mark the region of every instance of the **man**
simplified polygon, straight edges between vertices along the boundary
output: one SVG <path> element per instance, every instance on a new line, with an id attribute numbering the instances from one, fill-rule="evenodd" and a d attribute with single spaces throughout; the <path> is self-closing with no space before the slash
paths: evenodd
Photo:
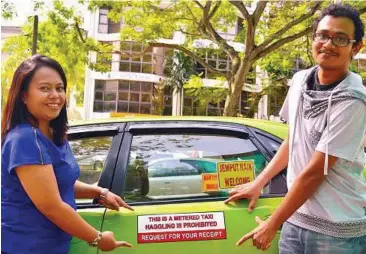
<path id="1" fill-rule="evenodd" d="M 295 74 L 292 80 L 290 89 L 280 114 L 289 123 L 289 137 L 283 142 L 276 155 L 254 182 L 234 188 L 225 203 L 242 198 L 250 199 L 249 212 L 253 209 L 262 189 L 271 178 L 287 167 L 287 176 L 288 192 L 281 204 L 267 221 L 262 221 L 256 217 L 259 226 L 238 241 L 237 246 L 251 238 L 255 247 L 266 250 L 283 223 L 279 248 L 281 254 L 318 253 L 348 253 L 357 254 L 366 253 L 366 185 L 362 170 L 366 160 L 363 145 L 363 137 L 366 131 L 366 90 L 360 77 L 348 70 L 352 57 L 357 54 L 361 47 L 364 34 L 364 26 L 357 11 L 348 5 L 334 4 L 324 10 L 313 26 L 313 56 L 318 65 L 308 70 L 301 71 Z"/>

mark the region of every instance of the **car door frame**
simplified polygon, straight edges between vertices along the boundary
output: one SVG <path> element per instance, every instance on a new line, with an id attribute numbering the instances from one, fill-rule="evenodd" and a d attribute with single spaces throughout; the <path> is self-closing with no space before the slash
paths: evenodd
<path id="1" fill-rule="evenodd" d="M 121 122 L 117 123 L 105 123 L 84 125 L 72 126 L 69 129 L 67 135 L 69 141 L 82 138 L 102 137 L 109 136 L 113 137 L 112 140 L 111 146 L 106 157 L 105 164 L 98 181 L 98 186 L 104 188 L 111 189 L 111 186 L 116 169 L 117 160 L 122 142 L 125 127 L 127 123 Z M 77 209 L 98 208 L 103 207 L 94 201 L 91 203 L 76 203 Z"/>
<path id="2" fill-rule="evenodd" d="M 271 139 L 275 142 L 279 143 L 280 145 L 284 141 L 272 134 L 262 130 L 255 127 L 248 127 L 248 130 L 252 133 L 253 137 L 258 143 L 258 145 L 262 147 L 268 154 L 271 158 L 273 158 L 275 154 L 275 153 L 266 146 L 259 137 L 257 133 L 264 136 L 269 139 Z M 276 194 L 276 193 L 280 194 L 285 193 L 287 193 L 288 189 L 287 188 L 287 182 L 286 177 L 287 167 L 284 169 L 279 173 L 271 179 L 270 186 L 270 193 Z"/>
<path id="3" fill-rule="evenodd" d="M 241 138 L 248 138 L 254 145 L 265 157 L 268 162 L 272 159 L 272 155 L 263 145 L 248 127 L 243 124 L 224 122 L 179 120 L 175 121 L 163 120 L 151 122 L 142 121 L 130 122 L 126 124 L 121 146 L 117 161 L 116 170 L 112 179 L 111 191 L 123 197 L 128 163 L 132 139 L 134 135 L 149 134 L 176 134 L 182 131 L 189 132 L 193 134 L 211 133 L 218 134 L 225 134 L 229 136 Z M 202 199 L 189 198 L 185 199 L 169 200 L 157 200 L 152 203 L 156 204 L 166 204 L 192 202 L 213 201 L 225 200 L 225 197 L 206 197 Z M 283 197 L 286 193 L 270 193 L 261 195 L 260 198 L 266 198 Z M 141 202 L 128 203 L 131 205 L 144 205 L 151 204 L 151 202 Z"/>

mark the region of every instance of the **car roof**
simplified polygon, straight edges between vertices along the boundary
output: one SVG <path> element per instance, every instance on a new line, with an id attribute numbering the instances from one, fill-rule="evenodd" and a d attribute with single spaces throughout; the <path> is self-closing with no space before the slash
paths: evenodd
<path id="1" fill-rule="evenodd" d="M 145 122 L 172 121 L 184 121 L 191 122 L 189 121 L 204 122 L 232 123 L 233 123 L 246 125 L 252 127 L 260 129 L 268 132 L 282 139 L 285 139 L 287 135 L 288 127 L 286 124 L 270 121 L 258 119 L 245 118 L 237 117 L 217 117 L 195 116 L 143 116 L 139 117 L 120 117 L 104 119 L 82 120 L 69 121 L 71 127 L 76 126 L 80 126 L 111 123 L 122 123 Z"/>

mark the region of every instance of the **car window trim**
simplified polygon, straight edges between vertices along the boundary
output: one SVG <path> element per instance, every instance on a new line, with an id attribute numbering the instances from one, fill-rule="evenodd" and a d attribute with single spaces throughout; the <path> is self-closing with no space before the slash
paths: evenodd
<path id="1" fill-rule="evenodd" d="M 156 124 L 152 123 L 143 123 L 139 122 L 127 123 L 124 134 L 121 147 L 122 152 L 119 154 L 117 163 L 115 175 L 113 179 L 111 190 L 122 197 L 124 196 L 124 191 L 129 155 L 133 136 L 137 135 L 152 134 L 158 134 L 162 133 L 167 134 L 180 134 L 182 131 L 194 134 L 217 134 L 215 133 L 241 138 L 249 138 L 253 144 L 265 157 L 268 161 L 268 153 L 267 151 L 254 135 L 252 131 L 245 125 L 230 123 L 222 125 L 219 125 L 215 122 L 202 122 L 208 124 L 212 123 L 212 125 L 202 126 L 201 123 L 192 126 L 192 122 L 183 121 L 185 122 L 174 122 L 174 125 L 167 126 L 165 121 Z M 135 202 L 129 202 L 129 204 L 136 205 L 164 204 L 169 203 L 169 204 L 191 202 L 200 202 L 225 200 L 225 197 L 216 197 L 212 198 L 172 199 L 160 200 L 145 202 L 147 201 Z M 285 194 L 271 194 L 270 193 L 261 195 L 261 198 L 266 198 L 283 197 Z M 267 156 L 263 153 L 266 152 Z M 222 128 L 216 128 L 219 126 Z"/>
<path id="2" fill-rule="evenodd" d="M 257 128 L 253 127 L 248 127 L 249 130 L 253 135 L 259 142 L 271 155 L 273 158 L 274 154 L 273 151 L 268 149 L 264 143 L 261 140 L 258 136 L 258 134 L 262 135 L 280 144 L 280 146 L 283 141 L 283 140 L 271 134 Z"/>
<path id="3" fill-rule="evenodd" d="M 133 135 L 129 132 L 127 131 L 123 133 L 123 136 L 120 148 L 116 162 L 116 166 L 114 172 L 110 189 L 112 192 L 122 197 L 123 197 L 124 192 L 126 175 L 127 171 L 128 162 L 131 145 Z"/>
<path id="4" fill-rule="evenodd" d="M 271 179 L 269 183 L 269 187 L 270 195 L 277 195 L 284 196 L 287 192 L 287 180 L 286 179 L 285 173 L 287 169 L 285 167 L 285 169 Z M 267 153 L 271 158 L 273 158 L 275 154 L 274 155 L 273 150 L 268 149 L 268 148 L 262 141 L 258 136 L 258 134 L 262 135 L 274 141 L 279 143 L 280 145 L 284 141 L 279 138 L 271 134 L 257 128 L 253 127 L 248 127 L 249 132 L 250 131 L 252 135 L 251 137 L 255 138 L 256 142 L 257 142 L 257 146 L 261 147 L 261 149 Z M 277 184 L 282 184 L 285 183 L 284 186 L 286 187 L 286 191 L 283 193 L 284 192 L 278 193 L 272 193 L 276 191 L 275 190 L 274 186 L 277 186 Z"/>
<path id="5" fill-rule="evenodd" d="M 212 130 L 213 132 L 224 131 L 227 133 L 239 133 L 249 135 L 248 127 L 244 125 L 240 124 L 232 123 L 222 123 L 206 121 L 199 122 L 191 121 L 156 121 L 158 122 L 150 123 L 138 122 L 128 123 L 125 130 L 134 133 L 145 134 L 149 134 L 170 133 L 175 130 L 176 132 L 180 131 L 195 130 L 202 130 L 204 129 L 209 131 Z"/>
<path id="6" fill-rule="evenodd" d="M 77 127 L 71 127 L 70 129 L 71 133 L 75 133 L 70 140 L 73 140 L 83 138 L 88 138 L 106 136 L 112 137 L 112 141 L 111 146 L 107 155 L 104 168 L 99 178 L 98 182 L 98 186 L 110 189 L 112 184 L 118 157 L 124 133 L 125 123 L 119 123 L 121 124 L 110 126 L 97 126 L 100 128 L 87 128 L 87 126 L 83 126 L 84 133 Z M 76 203 L 77 209 L 98 208 L 102 207 L 101 205 L 97 204 L 95 200 L 91 203 Z M 78 128 L 78 132 L 72 132 L 72 130 Z"/>
<path id="7" fill-rule="evenodd" d="M 121 129 L 123 130 L 125 124 L 124 123 L 122 129 L 120 125 L 95 125 L 87 126 L 89 125 L 81 126 L 73 126 L 68 130 L 67 135 L 68 140 L 72 140 L 76 139 L 93 137 L 108 136 L 113 136 L 117 134 Z"/>
<path id="8" fill-rule="evenodd" d="M 175 204 L 188 203 L 209 202 L 218 202 L 226 200 L 229 197 L 202 197 L 196 198 L 198 197 L 194 197 L 190 198 L 182 198 L 184 199 L 168 198 L 164 199 L 147 201 L 127 202 L 130 206 L 136 206 L 155 205 L 160 205 Z M 279 198 L 283 197 L 283 194 L 265 194 L 260 196 L 261 200 L 263 198 Z"/>

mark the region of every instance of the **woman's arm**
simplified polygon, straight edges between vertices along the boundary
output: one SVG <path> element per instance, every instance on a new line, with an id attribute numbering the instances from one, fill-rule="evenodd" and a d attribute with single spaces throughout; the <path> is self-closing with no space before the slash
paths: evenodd
<path id="1" fill-rule="evenodd" d="M 65 203 L 61 198 L 58 187 L 56 178 L 54 174 L 52 165 L 48 164 L 49 165 L 26 165 L 16 168 L 16 172 L 24 189 L 38 210 L 60 228 L 66 232 L 83 240 L 89 242 L 93 241 L 96 237 L 98 233 L 97 230 L 92 227 L 86 222 L 74 211 L 72 207 Z"/>
<path id="2" fill-rule="evenodd" d="M 102 189 L 102 188 L 96 185 L 87 184 L 79 181 L 77 180 L 75 183 L 74 187 L 75 195 L 75 199 L 84 199 L 82 198 L 89 199 L 97 198 L 100 196 Z"/>
<path id="3" fill-rule="evenodd" d="M 20 166 L 15 169 L 22 185 L 28 195 L 38 210 L 57 226 L 64 231 L 74 236 L 87 242 L 92 242 L 98 235 L 98 231 L 91 226 L 70 206 L 62 200 L 59 191 L 56 178 L 51 164 L 47 165 L 26 165 Z M 112 250 L 117 247 L 122 246 L 131 247 L 130 243 L 122 242 L 118 242 L 115 240 L 112 232 L 104 232 L 100 241 L 99 248 L 105 251 Z"/>

